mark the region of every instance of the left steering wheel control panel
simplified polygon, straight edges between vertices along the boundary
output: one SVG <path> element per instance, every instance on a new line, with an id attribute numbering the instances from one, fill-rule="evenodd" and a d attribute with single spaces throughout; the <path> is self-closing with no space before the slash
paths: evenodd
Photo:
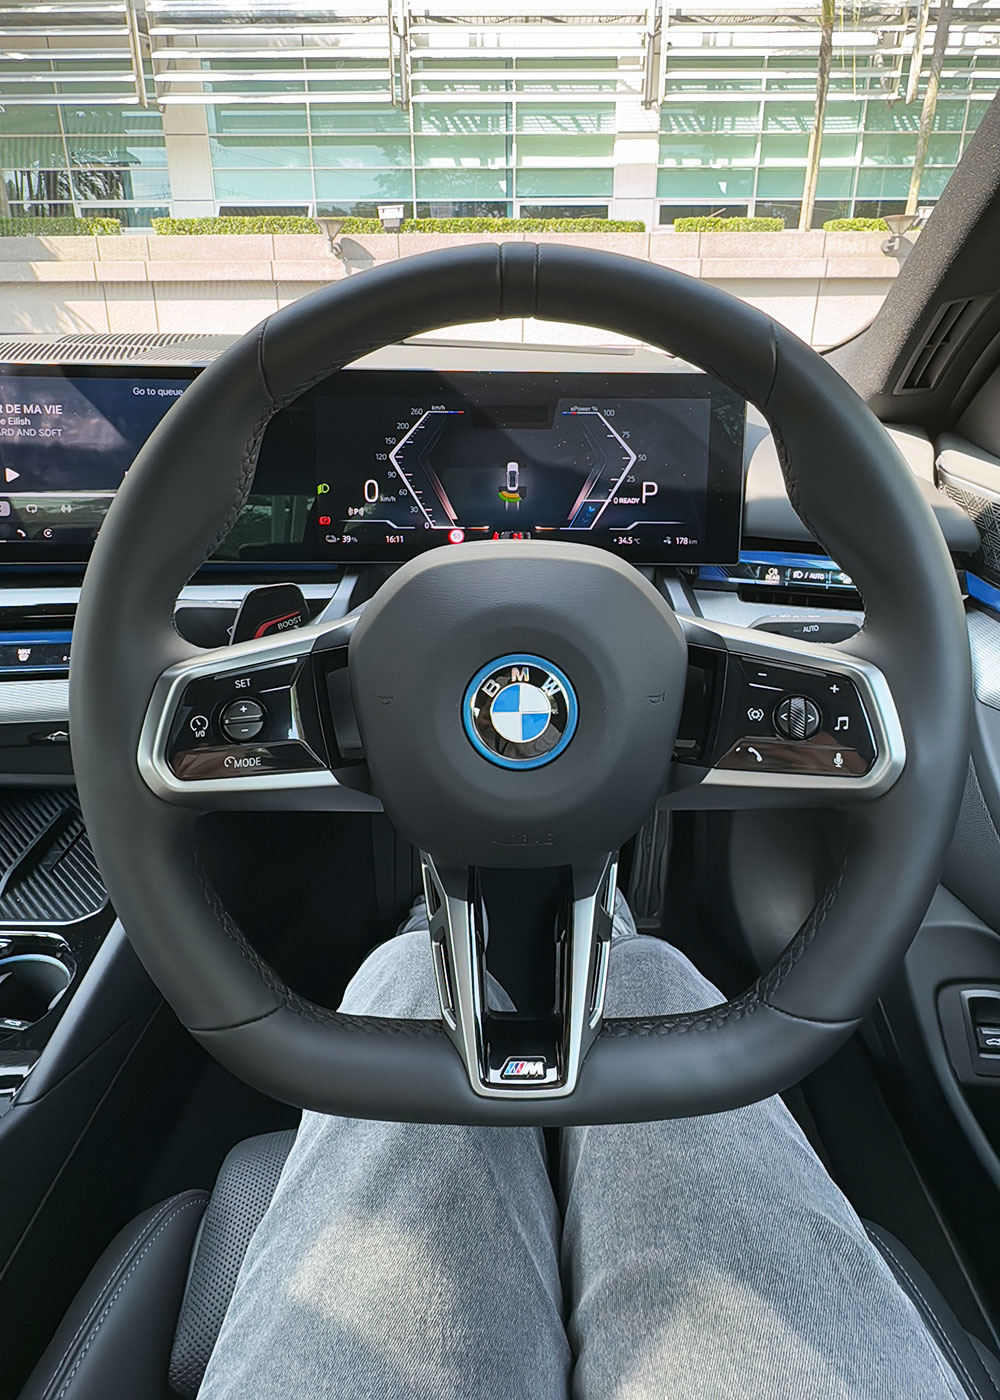
<path id="1" fill-rule="evenodd" d="M 198 677 L 189 681 L 180 693 L 166 748 L 166 760 L 173 775 L 181 781 L 226 781 L 251 775 L 304 773 L 326 769 L 326 748 L 318 716 L 310 661 L 293 658 Z"/>
<path id="2" fill-rule="evenodd" d="M 273 794 L 280 790 L 323 787 L 339 793 L 346 768 L 358 765 L 360 743 L 352 711 L 345 711 L 347 647 L 354 617 L 325 625 L 315 624 L 205 653 L 203 657 L 167 668 L 156 685 L 140 740 L 139 764 L 149 786 L 160 795 L 175 800 L 226 804 L 228 794 L 240 800 L 251 793 Z M 371 798 L 354 805 L 372 806 Z"/>

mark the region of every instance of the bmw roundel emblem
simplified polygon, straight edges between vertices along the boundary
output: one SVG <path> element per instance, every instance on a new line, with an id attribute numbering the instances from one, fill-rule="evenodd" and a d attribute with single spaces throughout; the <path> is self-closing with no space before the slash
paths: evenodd
<path id="1" fill-rule="evenodd" d="M 566 675 L 553 664 L 529 653 L 503 656 L 483 667 L 470 681 L 463 700 L 463 722 L 468 737 L 479 753 L 494 764 L 511 769 L 534 769 L 549 763 L 565 750 L 577 728 L 578 708 L 575 693 Z"/>

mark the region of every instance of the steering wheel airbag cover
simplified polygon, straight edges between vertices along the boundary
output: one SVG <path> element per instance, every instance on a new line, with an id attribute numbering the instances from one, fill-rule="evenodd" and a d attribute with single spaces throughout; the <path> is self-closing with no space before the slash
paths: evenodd
<path id="1" fill-rule="evenodd" d="M 462 545 L 432 552 L 402 567 L 368 603 L 350 641 L 350 676 L 372 778 L 388 815 L 407 838 L 447 866 L 552 866 L 595 860 L 623 845 L 641 824 L 665 788 L 687 676 L 687 649 L 679 624 L 663 598 L 641 574 L 612 555 L 576 544 L 513 541 Z M 501 768 L 484 760 L 465 735 L 461 707 L 471 677 L 487 663 L 522 648 L 557 666 L 571 685 L 579 718 L 569 745 L 551 764 L 525 771 Z"/>
<path id="2" fill-rule="evenodd" d="M 75 770 L 88 827 L 114 903 L 151 975 L 187 1026 L 235 1073 L 282 1099 L 335 1113 L 448 1121 L 607 1121 L 673 1116 L 735 1106 L 786 1086 L 832 1051 L 866 1012 L 887 973 L 902 955 L 931 897 L 957 811 L 967 764 L 970 681 L 964 618 L 951 560 L 928 507 L 885 431 L 830 366 L 760 312 L 704 284 L 663 268 L 591 250 L 518 244 L 473 246 L 403 260 L 332 285 L 273 315 L 210 366 L 169 412 L 138 456 L 104 523 L 86 577 L 75 627 L 70 687 Z M 340 365 L 371 349 L 437 326 L 512 315 L 578 321 L 584 308 L 587 323 L 660 344 L 723 379 L 769 415 L 779 436 L 792 502 L 830 552 L 855 578 L 865 599 L 868 622 L 850 647 L 881 665 L 892 688 L 910 757 L 892 790 L 849 815 L 845 857 L 836 883 L 775 968 L 741 999 L 713 1012 L 656 1023 L 606 1023 L 588 1059 L 579 1089 L 568 1100 L 528 1103 L 476 1099 L 450 1043 L 435 1023 L 373 1023 L 336 1015 L 301 1001 L 256 956 L 205 880 L 195 857 L 190 816 L 155 797 L 135 763 L 139 733 L 154 684 L 164 667 L 192 653 L 171 628 L 175 596 L 235 518 L 249 490 L 261 435 L 270 416 Z"/>

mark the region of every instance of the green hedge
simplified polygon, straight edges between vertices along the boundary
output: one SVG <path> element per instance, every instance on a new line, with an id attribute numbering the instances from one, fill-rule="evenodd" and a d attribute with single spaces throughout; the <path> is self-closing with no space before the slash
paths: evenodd
<path id="1" fill-rule="evenodd" d="M 823 230 L 829 232 L 879 232 L 888 233 L 890 229 L 883 218 L 839 218 L 826 221 L 822 226 Z"/>
<path id="2" fill-rule="evenodd" d="M 699 233 L 722 232 L 781 232 L 786 227 L 782 218 L 756 217 L 732 217 L 694 216 L 674 219 L 674 228 L 676 232 L 695 232 Z"/>
<path id="3" fill-rule="evenodd" d="M 617 233 L 646 232 L 643 221 L 594 218 L 485 218 L 436 218 L 405 220 L 400 232 L 429 233 L 506 232 Z"/>
<path id="4" fill-rule="evenodd" d="M 150 221 L 155 234 L 170 235 L 204 235 L 301 234 L 313 234 L 321 231 L 313 219 L 302 216 L 228 216 L 204 218 L 155 218 Z"/>
<path id="5" fill-rule="evenodd" d="M 121 224 L 118 219 L 103 217 L 80 218 L 68 217 L 19 217 L 15 218 L 0 218 L 0 236 L 77 235 L 117 235 L 121 233 Z"/>
<path id="6" fill-rule="evenodd" d="M 552 232 L 572 233 L 597 232 L 645 232 L 642 221 L 589 218 L 567 219 L 485 218 L 408 219 L 401 226 L 401 233 Z M 251 216 L 184 219 L 162 218 L 151 220 L 156 234 L 173 235 L 314 234 L 322 231 L 314 219 L 302 216 L 267 216 Z M 385 231 L 377 218 L 346 218 L 339 235 L 377 234 Z"/>

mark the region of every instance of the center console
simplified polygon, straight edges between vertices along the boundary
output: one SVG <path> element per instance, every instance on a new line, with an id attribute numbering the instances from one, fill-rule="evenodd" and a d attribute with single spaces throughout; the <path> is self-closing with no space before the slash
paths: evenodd
<path id="1" fill-rule="evenodd" d="M 71 789 L 7 790 L 0 792 L 0 1074 L 0 1115 L 33 1067 L 112 924 L 107 895 L 90 846 L 79 805 Z"/>

